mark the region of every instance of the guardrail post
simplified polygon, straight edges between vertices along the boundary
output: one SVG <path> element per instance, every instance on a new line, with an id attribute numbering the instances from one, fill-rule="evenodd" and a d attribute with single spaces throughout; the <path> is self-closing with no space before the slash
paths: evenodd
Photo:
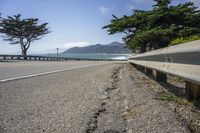
<path id="1" fill-rule="evenodd" d="M 157 71 L 156 72 L 156 81 L 161 82 L 166 82 L 167 80 L 167 75 L 161 72 Z"/>
<path id="2" fill-rule="evenodd" d="M 153 75 L 153 70 L 148 68 L 145 68 L 145 71 L 147 75 Z"/>
<path id="3" fill-rule="evenodd" d="M 137 65 L 133 63 L 131 63 L 136 69 L 137 67 Z"/>
<path id="4" fill-rule="evenodd" d="M 142 72 L 145 72 L 145 67 L 141 66 L 139 66 L 139 70 Z"/>
<path id="5" fill-rule="evenodd" d="M 188 98 L 188 99 L 193 100 L 199 100 L 200 98 L 200 85 L 187 81 L 186 82 L 186 94 Z"/>

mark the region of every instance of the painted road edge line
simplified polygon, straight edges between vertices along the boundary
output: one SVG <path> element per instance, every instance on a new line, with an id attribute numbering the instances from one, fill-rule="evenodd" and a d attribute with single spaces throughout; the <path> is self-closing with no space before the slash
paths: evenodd
<path id="1" fill-rule="evenodd" d="M 73 70 L 83 68 L 92 67 L 106 64 L 110 64 L 108 63 L 104 63 L 102 64 L 88 65 L 77 67 L 73 68 L 69 68 L 65 69 L 52 71 L 48 72 L 44 72 L 35 74 L 26 75 L 12 78 L 4 79 L 0 80 L 0 83 L 3 83 L 4 82 L 16 80 L 28 78 L 39 76 L 50 74 L 56 73 L 60 72 Z"/>

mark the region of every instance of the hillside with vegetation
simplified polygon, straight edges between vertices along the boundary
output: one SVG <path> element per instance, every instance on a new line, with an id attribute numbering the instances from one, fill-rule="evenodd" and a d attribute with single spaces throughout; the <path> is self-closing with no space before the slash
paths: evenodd
<path id="1" fill-rule="evenodd" d="M 105 45 L 100 44 L 85 46 L 87 47 L 74 47 L 67 50 L 62 53 L 65 54 L 81 54 L 96 53 L 101 53 L 116 54 L 120 54 L 118 53 L 125 54 L 132 53 L 131 50 L 128 49 L 125 44 L 118 42 L 112 42 L 112 43 Z"/>

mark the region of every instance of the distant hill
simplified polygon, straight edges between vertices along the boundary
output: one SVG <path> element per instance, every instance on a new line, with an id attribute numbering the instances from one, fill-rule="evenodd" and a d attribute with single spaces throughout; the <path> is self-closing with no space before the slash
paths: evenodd
<path id="1" fill-rule="evenodd" d="M 67 50 L 62 53 L 65 54 L 80 54 L 95 53 L 109 53 L 107 54 L 121 53 L 125 54 L 128 53 L 132 53 L 131 50 L 128 49 L 125 44 L 118 42 L 112 42 L 112 43 L 105 45 L 100 44 L 85 46 L 87 47 L 74 47 Z"/>

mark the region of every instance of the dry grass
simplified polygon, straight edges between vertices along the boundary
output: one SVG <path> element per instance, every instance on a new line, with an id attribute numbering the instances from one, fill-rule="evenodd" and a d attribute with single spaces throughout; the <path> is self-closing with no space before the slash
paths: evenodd
<path id="1" fill-rule="evenodd" d="M 134 110 L 127 110 L 125 111 L 124 111 L 120 114 L 123 118 L 128 119 L 134 118 L 135 116 L 140 114 L 142 113 Z"/>
<path id="2" fill-rule="evenodd" d="M 180 105 L 187 105 L 185 106 L 191 105 L 191 101 L 190 103 L 187 99 L 180 97 L 177 96 L 172 93 L 168 92 L 159 92 L 158 94 L 157 92 L 155 99 L 165 101 L 174 102 Z"/>

